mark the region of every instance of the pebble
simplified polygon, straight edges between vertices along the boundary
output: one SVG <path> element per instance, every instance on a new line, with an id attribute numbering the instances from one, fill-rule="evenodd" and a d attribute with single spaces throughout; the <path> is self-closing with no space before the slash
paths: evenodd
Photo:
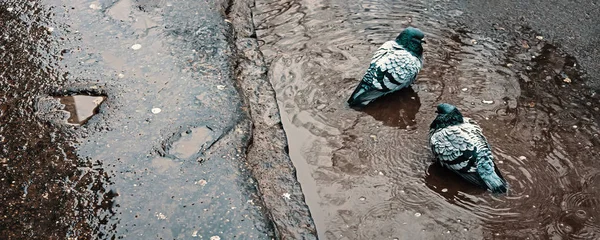
<path id="1" fill-rule="evenodd" d="M 101 7 L 99 5 L 95 4 L 91 4 L 90 3 L 89 8 L 97 10 L 101 9 Z"/>
<path id="2" fill-rule="evenodd" d="M 464 92 L 468 90 L 468 88 L 462 88 L 461 90 Z"/>
<path id="3" fill-rule="evenodd" d="M 417 212 L 413 215 L 416 217 L 420 217 L 421 215 L 421 213 Z"/>
<path id="4" fill-rule="evenodd" d="M 495 102 L 492 100 L 482 100 L 482 103 L 487 104 L 492 104 Z"/>
<path id="5" fill-rule="evenodd" d="M 445 193 L 446 192 L 448 192 L 448 189 L 447 188 L 443 188 L 441 191 Z"/>
<path id="6" fill-rule="evenodd" d="M 364 201 L 367 199 L 364 197 L 360 197 L 359 200 Z"/>
<path id="7" fill-rule="evenodd" d="M 161 112 L 162 110 L 159 108 L 152 108 L 151 111 L 153 114 L 157 114 Z"/>
<path id="8" fill-rule="evenodd" d="M 536 39 L 541 40 L 545 39 L 544 38 L 543 36 L 536 36 Z"/>
<path id="9" fill-rule="evenodd" d="M 210 240 L 219 240 L 222 239 L 218 236 L 212 236 L 211 235 Z"/>
<path id="10" fill-rule="evenodd" d="M 141 44 L 135 44 L 131 46 L 131 49 L 136 50 L 142 49 L 140 48 L 142 47 Z"/>
<path id="11" fill-rule="evenodd" d="M 203 179 L 200 180 L 194 183 L 201 186 L 205 186 L 207 183 L 207 181 Z"/>

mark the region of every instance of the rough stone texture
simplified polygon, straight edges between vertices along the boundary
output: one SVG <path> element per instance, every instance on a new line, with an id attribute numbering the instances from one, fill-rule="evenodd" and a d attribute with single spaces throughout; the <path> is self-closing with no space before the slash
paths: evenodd
<path id="1" fill-rule="evenodd" d="M 574 56 L 587 71 L 587 75 L 583 76 L 590 87 L 600 88 L 600 50 L 598 46 L 600 42 L 600 4 L 596 1 L 583 0 L 569 1 L 546 1 L 542 0 L 520 1 L 491 1 L 484 4 L 480 1 L 469 0 L 455 3 L 464 13 L 459 19 L 470 27 L 489 33 L 500 28 L 511 31 L 514 25 L 520 25 L 530 27 L 552 43 L 562 48 L 569 54 Z"/>
<path id="2" fill-rule="evenodd" d="M 299 183 L 296 178 L 296 172 L 287 152 L 287 142 L 281 121 L 275 97 L 275 93 L 266 75 L 267 69 L 264 62 L 262 54 L 258 49 L 258 44 L 252 20 L 252 13 L 251 8 L 254 4 L 252 0 L 240 0 L 233 3 L 229 8 L 228 19 L 233 23 L 235 42 L 238 52 L 238 61 L 236 72 L 239 86 L 245 96 L 253 124 L 252 129 L 252 139 L 247 154 L 247 161 L 258 183 L 260 192 L 265 205 L 275 224 L 278 237 L 282 239 L 316 239 L 316 230 Z"/>

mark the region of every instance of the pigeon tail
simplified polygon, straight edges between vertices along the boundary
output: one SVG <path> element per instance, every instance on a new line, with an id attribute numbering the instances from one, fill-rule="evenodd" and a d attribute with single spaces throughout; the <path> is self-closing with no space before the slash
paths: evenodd
<path id="1" fill-rule="evenodd" d="M 506 193 L 508 190 L 508 185 L 506 181 L 500 176 L 495 172 L 490 173 L 492 174 L 481 176 L 481 177 L 484 182 L 488 188 L 492 193 Z"/>
<path id="2" fill-rule="evenodd" d="M 384 95 L 385 95 L 385 93 L 381 91 L 375 89 L 367 90 L 367 87 L 362 86 L 362 82 L 355 90 L 350 97 L 347 102 L 348 103 L 350 107 L 356 107 L 360 108 L 365 106 L 374 100 Z"/>

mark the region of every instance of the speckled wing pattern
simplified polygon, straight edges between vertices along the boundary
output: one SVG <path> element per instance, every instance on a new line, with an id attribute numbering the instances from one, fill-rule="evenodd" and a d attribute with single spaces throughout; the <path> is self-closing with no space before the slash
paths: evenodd
<path id="1" fill-rule="evenodd" d="M 414 82 L 418 73 L 422 67 L 422 61 L 404 49 L 394 41 L 388 41 L 381 46 L 376 52 L 372 58 L 370 66 L 361 81 L 361 82 L 352 95 L 349 102 L 358 102 L 364 105 L 379 97 L 391 92 L 396 91 L 408 86 Z"/>
<path id="2" fill-rule="evenodd" d="M 457 173 L 467 180 L 475 184 L 485 188 L 486 184 L 480 175 L 483 169 L 484 174 L 492 174 L 495 168 L 491 148 L 483 135 L 480 127 L 472 120 L 465 118 L 464 123 L 447 127 L 433 131 L 430 135 L 430 146 L 436 158 L 441 165 Z M 485 173 L 489 169 L 490 173 Z"/>

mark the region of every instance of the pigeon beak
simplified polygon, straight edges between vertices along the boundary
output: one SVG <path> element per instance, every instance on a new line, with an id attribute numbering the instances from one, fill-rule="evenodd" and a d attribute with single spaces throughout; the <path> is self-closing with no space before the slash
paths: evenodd
<path id="1" fill-rule="evenodd" d="M 426 44 L 426 40 L 424 37 L 422 40 L 421 38 L 421 43 L 422 43 Z"/>

